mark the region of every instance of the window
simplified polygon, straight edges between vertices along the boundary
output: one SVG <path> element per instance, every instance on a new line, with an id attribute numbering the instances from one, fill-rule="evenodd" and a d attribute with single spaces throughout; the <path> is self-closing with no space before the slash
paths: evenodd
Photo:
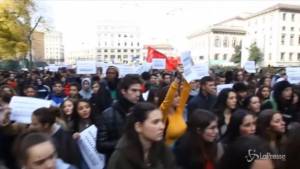
<path id="1" fill-rule="evenodd" d="M 104 52 L 108 52 L 108 50 L 106 49 L 104 49 Z"/>
<path id="2" fill-rule="evenodd" d="M 125 49 L 122 51 L 127 52 L 127 49 Z"/>
<path id="3" fill-rule="evenodd" d="M 107 42 L 105 42 L 105 46 L 107 46 Z"/>
<path id="4" fill-rule="evenodd" d="M 104 59 L 107 59 L 108 57 L 108 55 L 104 55 Z"/>
<path id="5" fill-rule="evenodd" d="M 109 51 L 113 52 L 116 50 L 112 49 Z"/>
<path id="6" fill-rule="evenodd" d="M 282 34 L 281 39 L 281 45 L 284 45 L 285 43 L 285 34 Z"/>
<path id="7" fill-rule="evenodd" d="M 133 46 L 133 42 L 131 42 L 131 46 Z"/>
<path id="8" fill-rule="evenodd" d="M 284 22 L 286 18 L 286 13 L 283 13 L 282 18 Z"/>
<path id="9" fill-rule="evenodd" d="M 131 49 L 132 54 L 134 51 L 134 49 Z"/>
<path id="10" fill-rule="evenodd" d="M 118 46 L 120 46 L 120 43 L 118 43 Z"/>
<path id="11" fill-rule="evenodd" d="M 228 37 L 225 37 L 223 41 L 223 47 L 226 47 L 224 48 L 228 47 Z"/>
<path id="12" fill-rule="evenodd" d="M 295 14 L 292 14 L 291 17 L 291 21 L 293 21 L 294 23 L 295 19 Z"/>
<path id="13" fill-rule="evenodd" d="M 234 47 L 238 44 L 235 43 L 237 43 L 237 39 L 234 37 L 232 41 L 232 47 Z"/>
<path id="14" fill-rule="evenodd" d="M 121 52 L 121 49 L 118 49 L 117 52 Z"/>
<path id="15" fill-rule="evenodd" d="M 294 35 L 292 33 L 290 36 L 290 44 L 292 47 L 294 40 Z"/>
<path id="16" fill-rule="evenodd" d="M 98 48 L 97 52 L 101 52 L 103 50 L 99 49 Z"/>
<path id="17" fill-rule="evenodd" d="M 227 54 L 224 54 L 223 56 L 223 60 L 227 60 Z"/>
<path id="18" fill-rule="evenodd" d="M 139 43 L 139 42 L 137 42 L 137 46 L 141 45 Z"/>
<path id="19" fill-rule="evenodd" d="M 289 61 L 292 61 L 293 53 L 289 53 Z"/>
<path id="20" fill-rule="evenodd" d="M 116 56 L 119 58 L 117 59 L 121 59 L 121 55 Z"/>
<path id="21" fill-rule="evenodd" d="M 284 59 L 284 57 L 285 53 L 283 51 L 281 54 L 280 60 L 283 61 Z"/>
<path id="22" fill-rule="evenodd" d="M 218 60 L 219 54 L 215 54 L 214 56 L 214 60 Z"/>
<path id="23" fill-rule="evenodd" d="M 128 55 L 124 55 L 123 58 L 126 59 L 128 58 Z"/>
<path id="24" fill-rule="evenodd" d="M 285 31 L 285 26 L 283 26 L 282 29 L 282 31 Z"/>
<path id="25" fill-rule="evenodd" d="M 127 46 L 127 43 L 125 41 L 124 46 Z"/>
<path id="26" fill-rule="evenodd" d="M 297 56 L 297 60 L 300 61 L 300 53 L 298 53 Z"/>
<path id="27" fill-rule="evenodd" d="M 138 49 L 135 51 L 140 52 L 140 49 Z"/>
<path id="28" fill-rule="evenodd" d="M 272 58 L 272 54 L 270 52 L 269 54 L 269 60 L 273 59 Z"/>
<path id="29" fill-rule="evenodd" d="M 121 34 L 118 34 L 118 37 L 121 37 Z"/>
<path id="30" fill-rule="evenodd" d="M 294 27 L 291 27 L 291 31 L 294 31 Z"/>
<path id="31" fill-rule="evenodd" d="M 220 39 L 218 35 L 217 37 L 216 35 L 215 40 L 214 46 L 216 47 L 220 47 Z"/>
<path id="32" fill-rule="evenodd" d="M 298 37 L 298 45 L 300 45 L 300 34 Z"/>
<path id="33" fill-rule="evenodd" d="M 124 38 L 127 38 L 127 36 L 128 35 L 124 34 Z"/>
<path id="34" fill-rule="evenodd" d="M 204 56 L 199 56 L 199 59 L 202 60 L 204 59 Z"/>

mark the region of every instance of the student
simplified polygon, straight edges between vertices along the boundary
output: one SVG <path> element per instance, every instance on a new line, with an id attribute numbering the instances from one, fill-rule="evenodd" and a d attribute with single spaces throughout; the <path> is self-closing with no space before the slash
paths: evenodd
<path id="1" fill-rule="evenodd" d="M 73 131 L 79 133 L 81 132 L 92 125 L 93 124 L 94 124 L 93 114 L 92 112 L 92 108 L 90 104 L 87 100 L 79 100 L 75 106 L 75 111 L 72 116 L 73 116 L 74 125 L 73 127 Z"/>
<path id="2" fill-rule="evenodd" d="M 15 150 L 16 156 L 18 159 L 20 167 L 24 169 L 75 169 L 75 167 L 62 161 L 61 159 L 57 158 L 56 154 L 56 150 L 54 145 L 51 139 L 48 135 L 44 133 L 34 132 L 27 132 L 27 133 L 20 135 L 15 144 Z"/>
<path id="3" fill-rule="evenodd" d="M 252 95 L 251 96 L 247 96 L 243 102 L 243 103 L 242 107 L 250 112 L 255 115 L 258 115 L 260 113 L 261 109 L 261 103 L 259 97 Z"/>
<path id="4" fill-rule="evenodd" d="M 251 135 L 255 134 L 256 130 L 256 116 L 252 114 L 246 110 L 242 109 L 237 109 L 232 115 L 226 132 L 222 138 L 221 139 L 221 143 L 223 144 L 224 148 L 226 148 L 234 142 L 238 137 L 247 135 Z"/>
<path id="5" fill-rule="evenodd" d="M 89 101 L 91 104 L 93 110 L 96 116 L 98 116 L 107 108 L 111 106 L 113 100 L 112 99 L 109 91 L 105 86 L 103 83 L 99 83 L 97 82 L 93 84 L 93 89 L 94 91 L 90 100 Z M 96 92 L 96 88 L 98 88 L 97 90 Z"/>
<path id="6" fill-rule="evenodd" d="M 79 85 L 76 83 L 71 83 L 70 85 L 70 89 L 68 99 L 70 99 L 74 102 L 78 101 L 78 100 L 82 99 L 82 97 L 79 93 Z"/>
<path id="7" fill-rule="evenodd" d="M 111 97 L 113 100 L 117 100 L 117 91 L 119 80 L 120 82 L 119 75 L 119 71 L 117 67 L 113 66 L 109 66 L 106 71 L 106 77 L 100 82 L 104 84 L 105 88 L 106 88 L 110 91 Z"/>
<path id="8" fill-rule="evenodd" d="M 258 96 L 261 102 L 262 105 L 264 103 L 270 98 L 271 88 L 267 86 L 262 86 L 260 87 L 259 87 L 256 93 L 256 96 Z"/>
<path id="9" fill-rule="evenodd" d="M 190 93 L 191 88 L 187 81 L 181 77 L 181 75 L 175 78 L 170 87 L 167 87 L 163 88 L 163 93 L 160 97 L 161 102 L 160 107 L 160 108 L 163 113 L 163 118 L 165 122 L 166 126 L 166 131 L 165 135 L 166 143 L 167 145 L 172 146 L 175 141 L 184 134 L 185 131 L 187 126 L 184 117 L 185 110 L 184 109 L 189 96 L 189 91 Z M 182 89 L 180 89 L 181 87 L 181 81 L 182 83 Z"/>
<path id="10" fill-rule="evenodd" d="M 191 113 L 196 109 L 201 108 L 199 109 L 211 110 L 215 104 L 217 100 L 216 93 L 216 88 L 214 79 L 209 76 L 206 76 L 202 78 L 200 82 L 200 90 L 198 95 L 192 98 L 189 102 L 187 106 L 188 112 Z"/>
<path id="11" fill-rule="evenodd" d="M 275 169 L 273 164 L 272 159 L 258 159 L 257 157 L 259 154 L 264 155 L 271 152 L 270 151 L 268 145 L 266 145 L 264 141 L 258 137 L 254 135 L 249 135 L 245 136 L 241 136 L 229 146 L 224 155 L 221 159 L 219 164 L 218 165 L 217 169 L 271 169 Z"/>
<path id="12" fill-rule="evenodd" d="M 75 108 L 75 103 L 70 99 L 66 99 L 61 105 L 60 107 L 61 117 L 66 124 L 66 130 L 71 132 L 74 127 L 74 119 L 73 119 Z"/>
<path id="13" fill-rule="evenodd" d="M 83 78 L 81 84 L 81 91 L 80 89 L 79 93 L 83 99 L 90 99 L 92 96 L 91 81 L 89 78 Z"/>
<path id="14" fill-rule="evenodd" d="M 36 87 L 32 86 L 26 86 L 24 89 L 24 96 L 28 97 L 32 97 L 33 98 L 37 97 L 37 91 Z"/>
<path id="15" fill-rule="evenodd" d="M 49 99 L 50 100 L 52 101 L 52 106 L 59 107 L 62 102 L 64 101 L 65 97 L 64 93 L 63 89 L 64 91 L 62 83 L 63 82 L 58 81 L 54 82 L 54 83 L 52 87 L 53 92 L 50 94 Z"/>
<path id="16" fill-rule="evenodd" d="M 128 122 L 126 126 L 125 131 L 118 144 L 115 151 L 111 157 L 109 162 L 108 169 L 134 169 L 132 168 L 140 169 L 144 168 L 151 169 L 175 169 L 175 162 L 171 152 L 163 143 L 164 124 L 162 112 L 158 109 L 153 104 L 144 102 L 145 103 L 137 103 L 132 109 L 131 113 L 128 117 Z"/>
<path id="17" fill-rule="evenodd" d="M 229 124 L 232 113 L 234 112 L 237 107 L 237 94 L 231 89 L 227 88 L 225 89 L 224 89 L 219 93 L 216 104 L 215 104 L 213 112 L 218 116 L 218 124 L 221 137 L 226 132 L 228 124 Z"/>
<path id="18" fill-rule="evenodd" d="M 96 121 L 96 124 L 98 128 L 97 132 L 96 147 L 99 152 L 105 154 L 107 162 L 109 160 L 110 156 L 114 150 L 117 143 L 119 139 L 123 133 L 123 129 L 125 125 L 127 117 L 129 113 L 130 108 L 134 106 L 135 104 L 139 102 L 141 94 L 142 85 L 142 81 L 138 75 L 128 74 L 122 80 L 119 85 L 119 91 L 120 95 L 117 101 L 112 104 L 112 106 L 103 111 L 101 115 Z"/>
<path id="19" fill-rule="evenodd" d="M 258 115 L 257 122 L 257 132 L 256 130 L 257 135 L 264 139 L 267 142 L 271 149 L 273 153 L 278 153 L 282 151 L 283 137 L 286 131 L 286 124 L 281 113 L 278 112 L 270 109 L 268 109 L 263 111 Z"/>
<path id="20" fill-rule="evenodd" d="M 294 169 L 298 168 L 300 159 L 300 155 L 299 151 L 300 147 L 300 124 L 299 124 L 290 130 L 289 131 L 287 137 L 287 141 L 285 145 L 285 152 L 286 158 L 285 165 L 285 169 Z"/>
<path id="21" fill-rule="evenodd" d="M 187 131 L 178 141 L 175 146 L 175 150 L 176 158 L 178 165 L 183 169 L 204 169 L 215 168 L 217 162 L 223 154 L 223 150 L 221 145 L 217 144 L 218 132 L 217 117 L 211 112 L 204 110 L 200 109 L 196 109 L 191 115 L 188 121 L 188 126 Z"/>
<path id="22" fill-rule="evenodd" d="M 232 88 L 237 95 L 238 102 L 238 106 L 242 106 L 242 104 L 245 99 L 248 95 L 248 92 L 249 88 L 245 83 L 241 82 L 238 82 L 234 84 Z"/>

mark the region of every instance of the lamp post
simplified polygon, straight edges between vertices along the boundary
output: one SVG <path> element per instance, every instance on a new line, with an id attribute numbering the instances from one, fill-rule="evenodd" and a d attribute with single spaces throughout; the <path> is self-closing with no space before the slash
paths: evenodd
<path id="1" fill-rule="evenodd" d="M 32 58 L 32 35 L 34 31 L 38 25 L 42 18 L 41 16 L 40 16 L 34 26 L 30 31 L 28 36 L 29 48 L 29 69 L 31 73 L 32 70 L 33 63 Z"/>

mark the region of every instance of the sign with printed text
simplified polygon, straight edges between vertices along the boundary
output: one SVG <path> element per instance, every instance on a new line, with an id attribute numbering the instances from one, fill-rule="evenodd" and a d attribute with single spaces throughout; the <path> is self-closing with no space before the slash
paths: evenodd
<path id="1" fill-rule="evenodd" d="M 300 82 L 300 67 L 287 67 L 286 70 L 286 72 L 288 79 L 289 82 L 295 84 L 299 84 Z"/>
<path id="2" fill-rule="evenodd" d="M 183 73 L 185 77 L 190 76 L 188 75 L 192 73 L 193 60 L 192 62 L 191 52 L 189 51 L 185 51 L 184 53 L 183 51 L 180 58 L 183 65 L 184 71 L 184 73 Z"/>
<path id="3" fill-rule="evenodd" d="M 79 74 L 96 74 L 97 71 L 96 66 L 96 62 L 94 61 L 77 61 L 76 69 L 76 73 Z"/>
<path id="4" fill-rule="evenodd" d="M 31 123 L 31 118 L 32 114 L 36 109 L 44 107 L 49 108 L 51 104 L 51 101 L 40 99 L 28 97 L 14 96 L 11 100 L 9 104 L 9 106 L 11 109 L 11 114 L 10 119 L 17 122 L 21 123 L 25 123 L 27 124 Z"/>
<path id="5" fill-rule="evenodd" d="M 152 61 L 152 69 L 166 69 L 166 59 L 162 58 L 153 58 Z"/>
<path id="6" fill-rule="evenodd" d="M 84 130 L 80 133 L 80 137 L 78 141 L 78 144 L 83 157 L 85 161 L 90 169 L 102 169 L 104 168 L 105 160 L 105 156 L 102 154 L 98 153 L 98 152 L 96 149 L 96 143 L 97 131 L 97 127 L 94 125 L 91 126 Z"/>
<path id="7" fill-rule="evenodd" d="M 209 74 L 209 69 L 208 64 L 200 63 L 202 64 L 197 64 L 192 67 L 192 70 L 195 71 L 196 75 L 197 75 L 197 79 L 201 79 L 202 77 L 210 75 Z"/>
<path id="8" fill-rule="evenodd" d="M 255 62 L 256 61 L 247 61 L 246 63 L 245 61 L 244 68 L 248 73 L 256 73 Z"/>
<path id="9" fill-rule="evenodd" d="M 226 88 L 230 88 L 230 90 L 233 86 L 233 84 L 220 84 L 222 85 L 217 85 L 217 94 L 219 94 L 222 90 Z"/>
<path id="10" fill-rule="evenodd" d="M 59 68 L 59 66 L 55 65 L 49 65 L 49 67 L 48 67 L 50 72 L 58 72 Z"/>

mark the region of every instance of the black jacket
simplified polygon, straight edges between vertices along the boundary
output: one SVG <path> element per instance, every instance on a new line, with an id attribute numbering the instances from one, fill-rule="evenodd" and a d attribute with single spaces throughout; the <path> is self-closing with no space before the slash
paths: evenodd
<path id="1" fill-rule="evenodd" d="M 98 129 L 97 131 L 96 146 L 98 152 L 105 154 L 107 163 L 109 159 L 115 148 L 120 137 L 122 136 L 124 127 L 126 122 L 126 117 L 129 111 L 129 108 L 133 106 L 133 104 L 123 98 L 113 104 L 113 105 L 102 112 L 101 116 L 97 117 L 96 121 L 96 125 Z"/>
<path id="2" fill-rule="evenodd" d="M 193 112 L 194 110 L 199 108 L 202 109 L 209 110 L 211 111 L 216 102 L 217 98 L 216 96 L 212 95 L 204 96 L 201 90 L 200 90 L 198 95 L 192 98 L 189 102 L 187 106 L 188 112 L 189 114 Z"/>

